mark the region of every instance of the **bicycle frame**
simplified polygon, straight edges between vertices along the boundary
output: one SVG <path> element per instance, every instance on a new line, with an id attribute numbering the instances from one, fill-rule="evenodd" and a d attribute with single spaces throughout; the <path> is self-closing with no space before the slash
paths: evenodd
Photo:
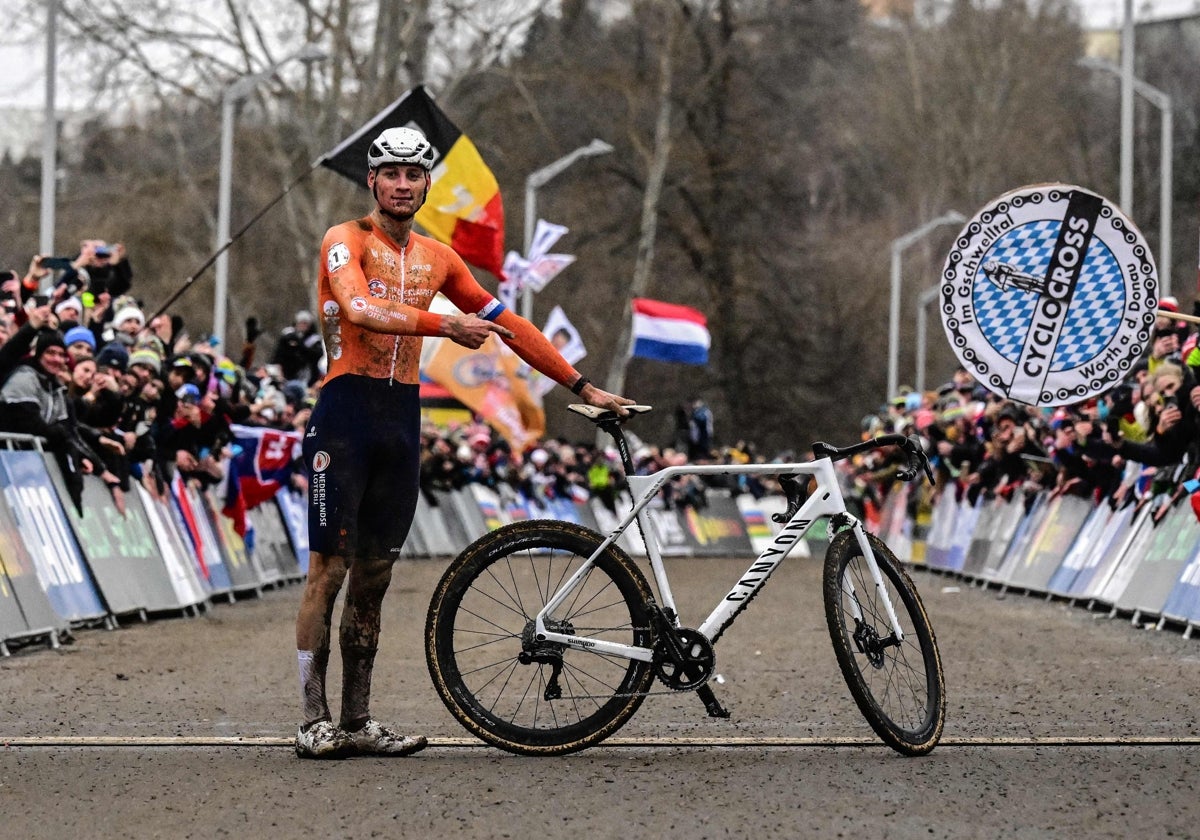
<path id="1" fill-rule="evenodd" d="M 634 506 L 580 568 L 565 582 L 537 615 L 535 632 L 537 639 L 632 660 L 651 661 L 654 652 L 648 648 L 553 632 L 546 628 L 545 619 L 559 607 L 586 576 L 600 555 L 636 521 L 643 538 L 662 605 L 678 626 L 678 615 L 664 563 L 646 508 L 662 487 L 678 475 L 798 475 L 816 479 L 816 489 L 804 502 L 697 629 L 711 641 L 715 641 L 765 584 L 777 567 L 819 519 L 825 516 L 837 517 L 837 522 L 852 529 L 884 603 L 896 640 L 903 640 L 904 635 L 861 521 L 847 511 L 832 461 L 825 457 L 803 463 L 735 465 L 699 465 L 670 467 L 648 476 L 629 475 L 627 480 L 634 497 Z M 862 619 L 850 580 L 842 580 L 856 620 Z"/>

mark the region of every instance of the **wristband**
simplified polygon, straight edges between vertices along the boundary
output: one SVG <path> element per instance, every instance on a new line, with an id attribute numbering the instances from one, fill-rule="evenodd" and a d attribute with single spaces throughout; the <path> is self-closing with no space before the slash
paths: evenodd
<path id="1" fill-rule="evenodd" d="M 591 380 L 586 377 L 582 376 L 571 386 L 570 391 L 576 395 L 581 395 L 582 390 L 589 384 L 591 384 Z"/>

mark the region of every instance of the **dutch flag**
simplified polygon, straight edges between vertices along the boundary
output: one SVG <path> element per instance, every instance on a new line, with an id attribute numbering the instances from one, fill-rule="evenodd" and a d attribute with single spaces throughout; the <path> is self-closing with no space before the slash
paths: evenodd
<path id="1" fill-rule="evenodd" d="M 710 337 L 705 316 L 697 310 L 689 307 L 642 298 L 634 298 L 632 302 L 634 344 L 631 356 L 697 365 L 707 364 Z"/>

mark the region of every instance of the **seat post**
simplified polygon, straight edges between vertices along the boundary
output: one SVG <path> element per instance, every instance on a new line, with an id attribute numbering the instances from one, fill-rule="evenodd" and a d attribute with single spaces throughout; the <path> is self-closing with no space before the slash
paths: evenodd
<path id="1" fill-rule="evenodd" d="M 598 423 L 599 428 L 611 436 L 615 443 L 626 475 L 632 475 L 635 471 L 627 441 L 621 428 L 620 420 L 614 417 L 610 420 L 603 420 Z"/>

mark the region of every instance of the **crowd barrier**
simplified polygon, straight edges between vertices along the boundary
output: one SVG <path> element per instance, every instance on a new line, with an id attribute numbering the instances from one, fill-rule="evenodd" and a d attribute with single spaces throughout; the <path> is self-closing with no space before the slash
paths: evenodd
<path id="1" fill-rule="evenodd" d="M 1128 617 L 1133 624 L 1178 628 L 1189 639 L 1200 620 L 1200 523 L 1186 494 L 1131 499 L 1122 506 L 1044 492 L 970 501 L 957 499 L 953 491 L 943 493 L 922 518 L 908 515 L 910 486 L 904 484 L 888 498 L 881 516 L 881 531 L 902 559 L 985 586 L 1064 600 L 1091 610 L 1106 610 L 1112 617 Z"/>
<path id="2" fill-rule="evenodd" d="M 259 596 L 264 589 L 302 581 L 308 571 L 307 511 L 304 497 L 284 490 L 247 513 L 243 537 L 210 491 L 201 491 L 176 479 L 161 498 L 135 483 L 121 511 L 99 477 L 84 476 L 81 516 L 70 499 L 55 459 L 40 450 L 37 439 L 3 435 L 10 448 L 0 451 L 0 654 L 8 655 L 10 645 L 43 640 L 55 648 L 68 630 L 92 626 L 117 627 L 122 621 L 174 615 L 195 616 L 217 603 Z M 1187 638 L 1200 621 L 1200 523 L 1186 498 L 1150 497 L 1119 507 L 1044 492 L 968 502 L 947 491 L 934 505 L 912 504 L 913 485 L 900 483 L 889 493 L 873 525 L 901 560 L 977 583 L 1061 599 L 1160 627 L 1180 627 Z M 479 536 L 508 523 L 539 518 L 568 520 L 607 533 L 629 509 L 629 498 L 620 498 L 612 511 L 598 500 L 531 500 L 512 490 L 472 484 L 460 490 L 422 493 L 403 558 L 451 558 Z M 779 527 L 770 517 L 784 509 L 783 498 L 738 496 L 712 489 L 703 508 L 651 508 L 647 513 L 665 557 L 753 556 L 768 545 Z M 824 527 L 817 527 L 796 553 L 821 556 L 827 544 Z M 646 556 L 640 533 L 632 527 L 619 538 L 622 548 L 634 556 Z"/>
<path id="3" fill-rule="evenodd" d="M 200 615 L 214 604 L 258 596 L 266 589 L 301 581 L 308 571 L 307 512 L 304 497 L 284 490 L 248 512 L 243 537 L 210 490 L 203 492 L 176 479 L 160 498 L 135 483 L 120 512 L 111 493 L 97 476 L 84 476 L 81 516 L 71 501 L 55 458 L 40 450 L 37 439 L 3 435 L 10 448 L 0 451 L 0 654 L 9 655 L 11 646 L 44 641 L 55 648 L 69 631 L 90 627 L 116 628 L 124 621 L 145 621 L 159 617 Z M 450 558 L 475 539 L 507 523 L 540 518 L 565 519 L 607 533 L 630 508 L 626 498 L 609 511 L 600 501 L 532 500 L 506 488 L 500 492 L 479 484 L 421 495 L 403 558 Z M 769 517 L 785 507 L 782 498 L 755 499 L 713 490 L 703 508 L 652 509 L 648 518 L 666 557 L 753 556 L 770 542 L 778 527 Z M 622 535 L 621 546 L 633 555 L 646 555 L 640 535 L 635 527 Z M 803 556 L 824 551 L 823 527 L 796 551 Z"/>

